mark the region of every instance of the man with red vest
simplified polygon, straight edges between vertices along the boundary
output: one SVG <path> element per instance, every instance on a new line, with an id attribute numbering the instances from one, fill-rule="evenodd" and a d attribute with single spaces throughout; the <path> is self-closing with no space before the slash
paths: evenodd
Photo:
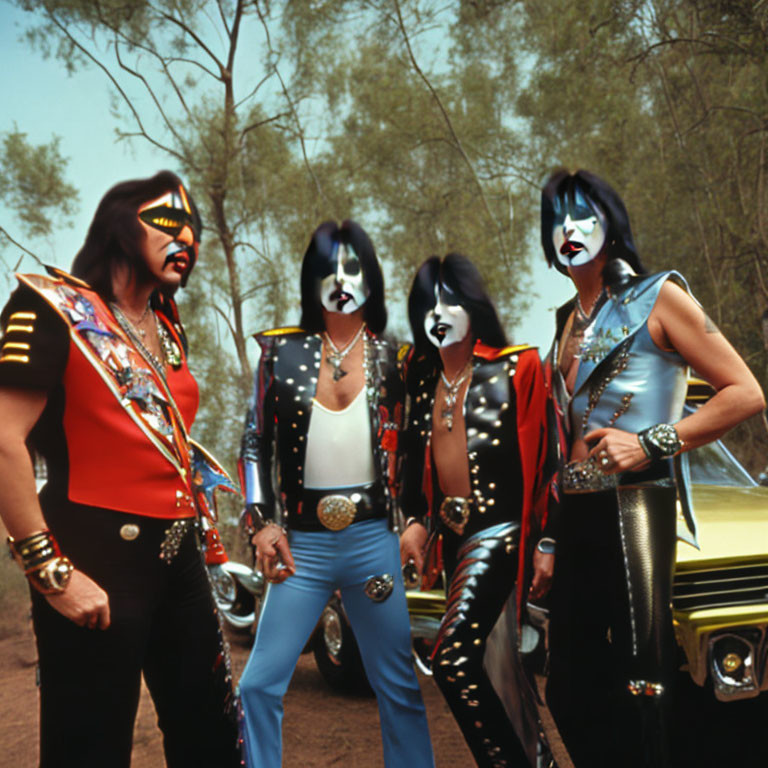
<path id="1" fill-rule="evenodd" d="M 70 275 L 52 268 L 47 275 L 18 275 L 20 284 L 1 314 L 4 331 L 0 353 L 0 418 L 5 430 L 0 452 L 0 512 L 8 530 L 11 551 L 29 579 L 40 669 L 41 713 L 40 765 L 44 768 L 59 766 L 129 766 L 142 673 L 155 702 L 168 766 L 233 766 L 239 763 L 230 674 L 196 532 L 198 454 L 188 436 L 198 405 L 198 388 L 188 368 L 185 336 L 171 295 L 188 280 L 199 246 L 200 216 L 176 175 L 163 171 L 152 178 L 118 183 L 102 199 Z M 38 499 L 29 448 L 46 461 L 48 481 Z"/>

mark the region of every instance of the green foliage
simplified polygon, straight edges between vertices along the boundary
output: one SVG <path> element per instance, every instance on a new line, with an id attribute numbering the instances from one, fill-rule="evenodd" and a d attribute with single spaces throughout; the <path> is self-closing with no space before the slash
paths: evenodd
<path id="1" fill-rule="evenodd" d="M 510 329 L 525 309 L 528 258 L 539 257 L 538 210 L 541 183 L 556 166 L 586 167 L 611 181 L 626 203 L 641 256 L 650 269 L 679 268 L 689 279 L 697 297 L 766 385 L 768 362 L 759 320 L 768 307 L 768 200 L 766 159 L 768 99 L 768 4 L 742 0 L 600 0 L 585 5 L 566 0 L 465 0 L 451 5 L 435 0 L 325 0 L 307 3 L 156 1 L 15 0 L 41 20 L 31 40 L 75 69 L 85 61 L 102 68 L 115 87 L 120 136 L 164 149 L 189 182 L 207 226 L 199 265 L 183 307 L 206 404 L 200 428 L 229 445 L 239 426 L 216 422 L 230 408 L 239 415 L 251 376 L 247 338 L 258 327 L 295 321 L 298 267 L 311 231 L 322 219 L 355 217 L 371 234 L 387 271 L 391 296 L 407 292 L 414 269 L 428 254 L 459 250 L 472 257 L 490 283 Z M 763 427 L 750 428 L 749 448 Z"/>
<path id="2" fill-rule="evenodd" d="M 0 135 L 0 200 L 15 212 L 23 234 L 29 237 L 37 237 L 51 234 L 55 217 L 70 216 L 77 210 L 78 191 L 64 180 L 67 162 L 60 154 L 58 137 L 54 137 L 48 144 L 36 145 L 30 144 L 25 133 L 16 129 Z"/>

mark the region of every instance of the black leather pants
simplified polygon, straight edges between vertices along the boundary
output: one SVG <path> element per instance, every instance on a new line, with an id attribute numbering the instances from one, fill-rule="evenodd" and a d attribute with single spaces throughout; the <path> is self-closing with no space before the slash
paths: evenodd
<path id="1" fill-rule="evenodd" d="M 602 766 L 667 766 L 666 711 L 674 668 L 675 646 L 671 617 L 671 588 L 676 545 L 675 488 L 654 486 L 565 496 L 557 547 L 549 629 L 550 673 L 547 688 L 547 702 L 576 768 L 598 768 Z"/>
<path id="2" fill-rule="evenodd" d="M 448 586 L 446 608 L 435 647 L 433 662 L 434 678 L 451 709 L 478 766 L 497 768 L 504 766 L 529 766 L 529 762 L 503 707 L 483 667 L 486 639 L 493 628 L 515 583 L 517 564 L 519 526 L 512 522 L 491 527 L 472 536 L 463 543 L 453 558 L 451 551 L 451 538 L 447 535 L 445 553 L 447 569 L 454 565 Z"/>
<path id="3" fill-rule="evenodd" d="M 40 682 L 40 768 L 129 768 L 134 725 L 143 674 L 156 708 L 168 768 L 234 768 L 240 764 L 236 715 L 228 670 L 209 582 L 193 530 L 183 535 L 178 553 L 169 565 L 159 558 L 161 542 L 170 522 L 64 502 L 46 509 L 46 518 L 63 551 L 109 594 L 111 624 L 108 630 L 81 628 L 55 611 L 39 593 L 33 592 L 33 617 L 39 656 Z M 138 526 L 139 534 L 133 541 L 122 538 L 119 531 L 127 524 Z"/>

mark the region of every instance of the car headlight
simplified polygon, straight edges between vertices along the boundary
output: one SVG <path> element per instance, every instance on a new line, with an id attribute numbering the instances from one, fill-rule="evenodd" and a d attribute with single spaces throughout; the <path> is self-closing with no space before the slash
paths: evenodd
<path id="1" fill-rule="evenodd" d="M 736 698 L 748 698 L 758 696 L 760 689 L 755 667 L 756 652 L 760 641 L 760 632 L 751 630 L 743 630 L 738 633 L 722 633 L 712 636 L 709 641 L 710 668 L 717 698 L 721 700 L 730 700 Z"/>

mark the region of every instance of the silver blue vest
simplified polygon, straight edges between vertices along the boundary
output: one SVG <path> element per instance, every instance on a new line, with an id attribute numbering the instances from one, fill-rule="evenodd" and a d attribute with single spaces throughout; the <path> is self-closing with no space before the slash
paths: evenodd
<path id="1" fill-rule="evenodd" d="M 690 293 L 687 283 L 678 272 L 668 271 L 640 278 L 621 288 L 605 302 L 586 331 L 581 349 L 578 372 L 570 405 L 571 433 L 575 441 L 591 430 L 612 426 L 630 432 L 636 432 L 658 423 L 673 423 L 681 419 L 687 388 L 688 365 L 678 353 L 658 349 L 650 335 L 647 322 L 662 286 L 670 278 Z"/>
<path id="2" fill-rule="evenodd" d="M 662 350 L 653 342 L 648 329 L 648 319 L 664 283 L 670 279 L 691 294 L 688 284 L 677 271 L 667 271 L 633 279 L 627 284 L 613 290 L 585 332 L 573 394 L 566 411 L 571 442 L 600 427 L 612 427 L 634 433 L 658 423 L 675 423 L 682 417 L 687 389 L 688 365 L 678 353 Z M 696 523 L 691 501 L 688 456 L 683 454 L 674 461 L 674 471 L 682 513 L 678 521 L 678 537 L 696 546 Z M 556 369 L 560 380 L 558 390 L 568 400 L 560 372 Z M 619 482 L 623 485 L 633 473 L 626 473 Z"/>

